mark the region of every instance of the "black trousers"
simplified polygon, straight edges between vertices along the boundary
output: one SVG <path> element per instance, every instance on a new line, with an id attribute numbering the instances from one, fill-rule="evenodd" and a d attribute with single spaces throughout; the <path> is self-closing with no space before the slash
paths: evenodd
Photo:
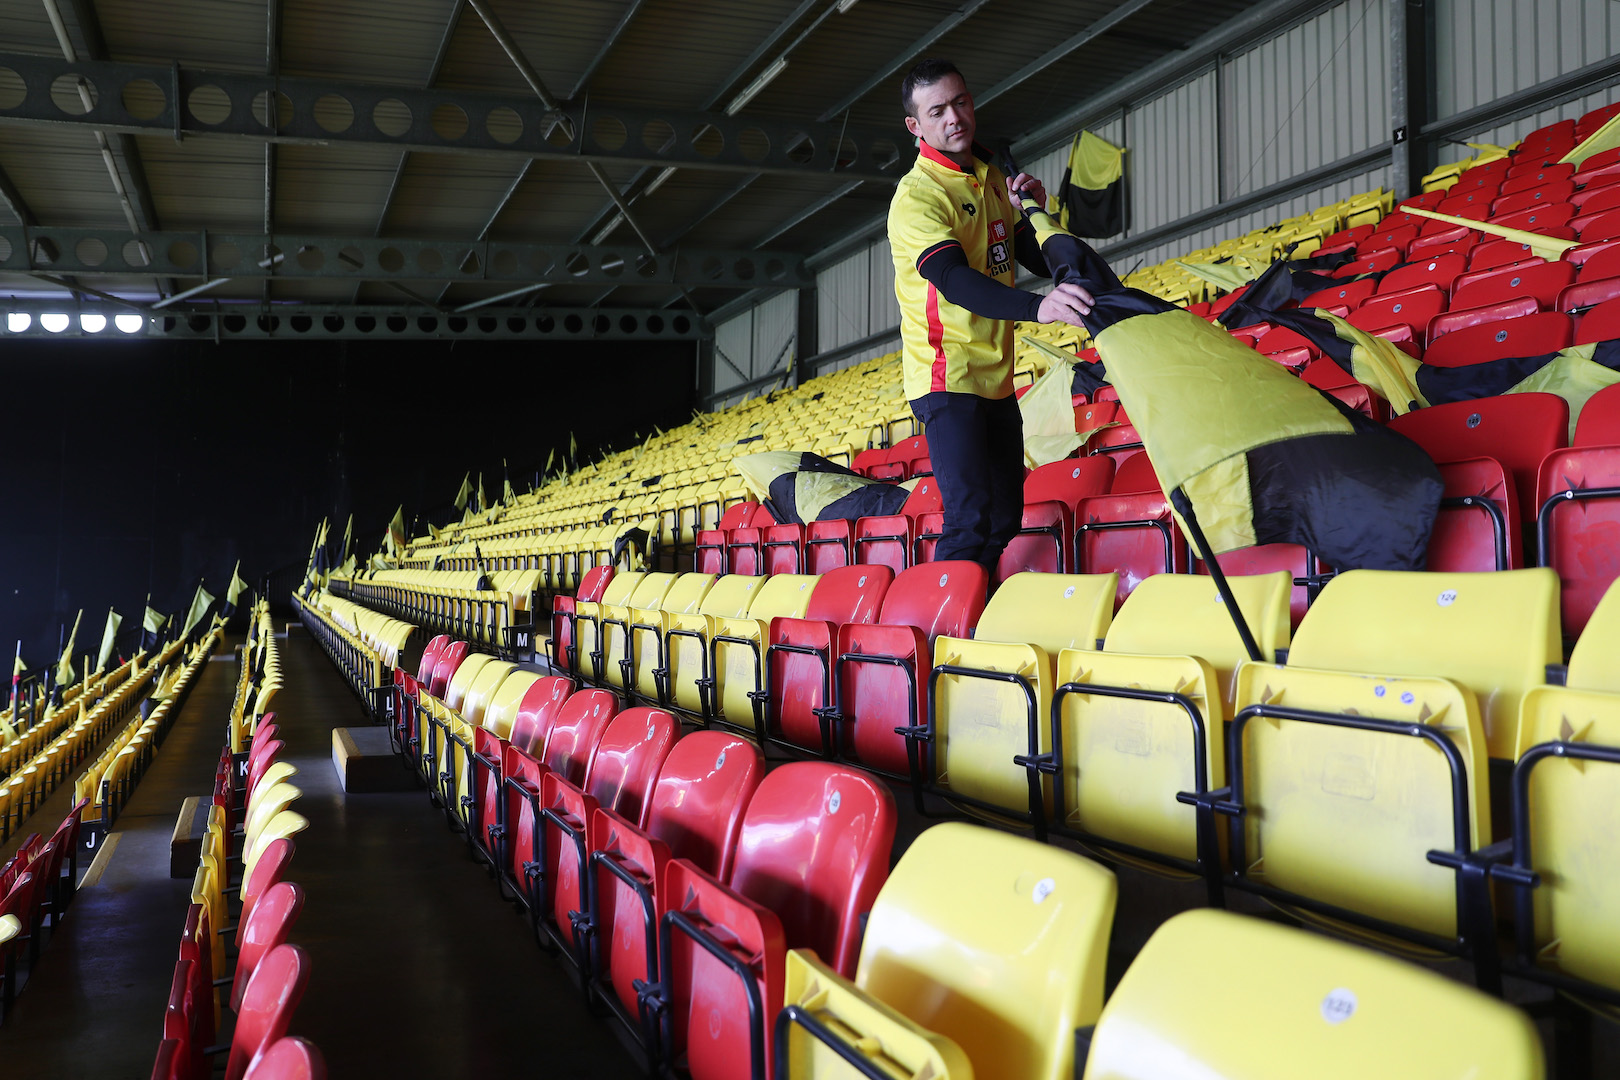
<path id="1" fill-rule="evenodd" d="M 1002 550 L 1021 527 L 1023 499 L 1023 438 L 1021 413 L 1015 396 L 993 401 L 968 393 L 933 392 L 909 402 L 914 415 L 926 426 L 929 454 L 944 509 L 944 530 L 935 555 L 936 559 L 978 561 L 993 576 Z"/>

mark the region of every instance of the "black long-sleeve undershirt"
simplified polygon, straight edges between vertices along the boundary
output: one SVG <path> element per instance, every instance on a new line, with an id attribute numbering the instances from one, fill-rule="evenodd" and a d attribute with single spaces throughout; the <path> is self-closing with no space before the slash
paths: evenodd
<path id="1" fill-rule="evenodd" d="M 982 317 L 1001 320 L 1036 321 L 1043 296 L 1004 285 L 970 266 L 961 245 L 954 241 L 946 241 L 923 253 L 918 263 L 919 273 L 951 303 Z M 1021 221 L 1015 231 L 1014 253 L 1021 265 L 1039 276 L 1049 276 L 1032 229 Z"/>

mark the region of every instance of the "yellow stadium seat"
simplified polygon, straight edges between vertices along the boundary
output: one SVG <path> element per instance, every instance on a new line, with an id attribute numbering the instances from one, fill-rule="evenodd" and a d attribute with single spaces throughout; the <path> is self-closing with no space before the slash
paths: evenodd
<path id="1" fill-rule="evenodd" d="M 276 839 L 289 838 L 307 829 L 310 824 L 306 818 L 292 810 L 281 810 L 258 833 L 253 843 L 244 845 L 242 860 L 242 879 L 247 880 L 266 847 Z"/>
<path id="2" fill-rule="evenodd" d="M 878 999 L 872 997 L 819 961 L 810 950 L 794 949 L 786 955 L 784 1008 L 777 1021 L 775 1076 L 781 1080 L 817 1080 L 873 1075 L 921 1080 L 971 1080 L 973 1070 L 961 1048 L 949 1038 L 923 1028 Z M 864 1063 L 861 1072 L 851 1067 L 846 1059 L 851 1056 Z"/>
<path id="3" fill-rule="evenodd" d="M 1578 689 L 1620 693 L 1620 662 L 1615 661 L 1620 655 L 1620 584 L 1612 584 L 1594 610 L 1572 652 L 1565 679 L 1565 685 Z M 1534 742 L 1527 742 L 1521 734 L 1519 749 L 1520 754 Z"/>
<path id="4" fill-rule="evenodd" d="M 1205 909 L 1179 914 L 1162 925 L 1129 967 L 1101 1015 L 1090 1043 L 1083 1080 L 1208 1080 L 1236 1076 L 1248 1080 L 1365 1080 L 1376 1077 L 1466 1077 L 1470 1080 L 1542 1080 L 1544 1058 L 1534 1025 L 1521 1010 L 1410 963 L 1252 917 Z"/>
<path id="5" fill-rule="evenodd" d="M 655 608 L 629 608 L 630 628 L 630 648 L 635 692 L 644 699 L 664 704 L 668 699 L 667 663 L 666 659 L 667 635 L 673 624 L 673 616 L 696 615 L 702 602 L 717 580 L 714 574 L 685 573 L 679 576 Z"/>
<path id="6" fill-rule="evenodd" d="M 935 786 L 964 804 L 1034 822 L 1038 837 L 1043 835 L 1051 810 L 1052 791 L 1048 779 L 1051 747 L 1049 717 L 1058 654 L 1068 648 L 1096 649 L 1103 640 L 1112 617 L 1117 575 L 1069 575 L 1025 572 L 1003 581 L 981 617 L 972 640 L 941 635 L 935 642 L 929 693 L 929 718 L 936 762 Z"/>
<path id="7" fill-rule="evenodd" d="M 516 718 L 518 707 L 530 687 L 543 676 L 535 672 L 519 670 L 511 673 L 503 680 L 492 697 L 484 713 L 482 725 L 503 739 L 509 738 L 511 727 Z"/>
<path id="8" fill-rule="evenodd" d="M 1145 860 L 1204 877 L 1216 903 L 1221 893 L 1219 832 L 1212 808 L 1182 805 L 1181 793 L 1206 793 L 1225 784 L 1225 728 L 1233 671 L 1248 657 L 1232 619 L 1211 580 L 1205 576 L 1161 574 L 1144 579 L 1115 615 L 1103 650 L 1067 649 L 1059 656 L 1052 739 L 1058 767 L 1053 779 L 1056 829 L 1134 861 Z M 1230 577 L 1233 594 L 1264 655 L 1272 658 L 1288 643 L 1291 575 L 1282 572 Z"/>
<path id="9" fill-rule="evenodd" d="M 803 618 L 819 576 L 782 574 L 766 578 L 754 593 L 745 617 L 710 617 L 706 626 L 710 650 L 707 716 L 753 732 L 760 729 L 765 685 L 763 659 L 772 617 Z"/>
<path id="10" fill-rule="evenodd" d="M 598 683 L 603 682 L 602 621 L 604 611 L 626 605 L 645 575 L 636 571 L 635 573 L 616 573 L 603 592 L 601 602 L 580 602 L 576 604 L 576 641 L 581 662 L 579 671 Z M 582 661 L 589 657 L 589 667 Z"/>
<path id="11" fill-rule="evenodd" d="M 1295 633 L 1288 662 L 1302 667 L 1383 675 L 1428 675 L 1450 679 L 1478 697 L 1490 757 L 1509 759 L 1516 757 L 1519 704 L 1526 689 L 1545 684 L 1547 666 L 1562 661 L 1558 574 L 1549 568 L 1468 574 L 1358 570 L 1341 574 L 1328 583 Z"/>
<path id="12" fill-rule="evenodd" d="M 1523 700 L 1519 732 L 1522 749 L 1513 774 L 1513 848 L 1511 862 L 1492 871 L 1516 887 L 1517 972 L 1613 1006 L 1620 1005 L 1620 917 L 1615 900 L 1620 894 L 1620 848 L 1614 841 L 1620 830 L 1620 693 L 1542 686 L 1528 691 Z M 1589 622 L 1581 641 L 1584 645 L 1595 624 Z"/>
<path id="13" fill-rule="evenodd" d="M 669 613 L 664 637 L 666 702 L 693 715 L 707 715 L 707 696 L 704 683 L 709 677 L 708 637 L 712 619 L 744 617 L 757 591 L 767 578 L 739 575 L 726 575 L 717 579 L 704 596 L 695 614 Z"/>
<path id="14" fill-rule="evenodd" d="M 469 725 L 476 726 L 482 724 L 489 702 L 507 677 L 517 670 L 518 664 L 507 661 L 493 660 L 483 665 L 477 676 L 469 687 L 459 710 L 462 717 Z"/>
<path id="15" fill-rule="evenodd" d="M 630 662 L 630 627 L 633 612 L 658 608 L 679 577 L 675 573 L 656 572 L 645 574 L 624 605 L 604 606 L 601 611 L 602 665 L 602 676 L 608 684 L 624 689 L 633 666 Z"/>
<path id="16" fill-rule="evenodd" d="M 1075 853 L 966 823 L 945 823 L 922 832 L 898 863 L 872 906 L 858 964 L 855 985 L 922 1027 L 948 1035 L 966 1055 L 978 1080 L 1068 1080 L 1074 1069 L 1075 1030 L 1095 1023 L 1103 1004 L 1104 974 L 1116 897 L 1113 872 Z M 1212 991 L 1206 980 L 1198 980 L 1205 996 Z"/>
<path id="17" fill-rule="evenodd" d="M 1370 675 L 1248 663 L 1239 672 L 1237 710 L 1229 735 L 1230 802 L 1242 808 L 1231 830 L 1231 863 L 1238 884 L 1331 918 L 1345 919 L 1437 948 L 1473 956 L 1481 980 L 1493 979 L 1495 936 L 1486 896 L 1477 924 L 1469 922 L 1458 898 L 1468 892 L 1454 865 L 1490 842 L 1490 824 L 1485 742 L 1475 698 L 1450 680 L 1435 677 Z M 1431 851 L 1454 857 L 1443 865 L 1430 858 Z"/>

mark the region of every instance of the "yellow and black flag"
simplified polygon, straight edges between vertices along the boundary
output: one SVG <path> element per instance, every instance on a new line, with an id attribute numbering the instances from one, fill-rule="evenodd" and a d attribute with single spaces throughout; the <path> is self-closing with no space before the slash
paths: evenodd
<path id="1" fill-rule="evenodd" d="M 473 494 L 473 489 L 471 483 L 471 476 L 470 471 L 464 478 L 453 500 L 453 504 L 458 511 L 464 510 Z"/>
<path id="2" fill-rule="evenodd" d="M 147 651 L 156 647 L 168 617 L 150 606 L 150 596 L 148 595 L 143 617 L 142 634 L 140 644 L 140 651 Z"/>
<path id="3" fill-rule="evenodd" d="M 62 650 L 55 671 L 55 686 L 59 689 L 71 685 L 75 678 L 75 674 L 72 664 L 72 660 L 76 638 L 83 612 L 81 608 L 76 616 L 72 629 Z"/>
<path id="4" fill-rule="evenodd" d="M 1136 427 L 1165 490 L 1179 510 L 1193 511 L 1213 552 L 1269 543 L 1301 543 L 1336 568 L 1422 569 L 1443 489 L 1436 466 L 1416 444 L 1329 399 L 1285 369 L 1194 314 L 1144 292 L 1126 287 L 1103 259 L 1030 200 L 1023 207 L 1056 283 L 1077 283 L 1094 295 L 1096 303 L 1084 320 L 1125 410 Z M 1183 516 L 1183 526 L 1197 547 L 1200 537 Z"/>
<path id="5" fill-rule="evenodd" d="M 205 590 L 204 584 L 200 581 L 182 628 L 182 637 L 189 635 L 192 630 L 206 615 L 216 598 Z"/>
<path id="6" fill-rule="evenodd" d="M 235 611 L 241 594 L 247 590 L 248 586 L 245 580 L 241 578 L 239 573 L 240 561 L 238 560 L 233 570 L 232 577 L 226 593 L 225 606 L 225 614 L 227 618 Z"/>
<path id="7" fill-rule="evenodd" d="M 796 451 L 767 451 L 734 458 L 734 464 L 749 489 L 768 506 L 780 524 L 804 524 L 818 520 L 832 520 L 897 514 L 909 496 L 912 484 L 898 485 L 865 477 L 814 454 Z"/>
<path id="8" fill-rule="evenodd" d="M 1102 238 L 1117 235 L 1127 227 L 1124 170 L 1124 150 L 1087 131 L 1080 131 L 1072 143 L 1068 164 L 1059 187 L 1059 219 L 1063 227 L 1077 235 Z"/>
<path id="9" fill-rule="evenodd" d="M 110 608 L 97 660 L 96 669 L 98 673 L 106 671 L 109 663 L 114 655 L 117 637 L 122 619 L 114 610 Z"/>
<path id="10" fill-rule="evenodd" d="M 402 504 L 396 509 L 396 513 L 390 521 L 385 539 L 385 545 L 388 555 L 392 556 L 403 550 L 407 539 L 405 535 L 406 529 Z"/>

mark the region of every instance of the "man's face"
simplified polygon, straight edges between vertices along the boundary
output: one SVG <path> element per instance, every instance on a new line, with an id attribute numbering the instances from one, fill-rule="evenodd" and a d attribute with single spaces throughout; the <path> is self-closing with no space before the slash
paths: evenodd
<path id="1" fill-rule="evenodd" d="M 961 76 L 951 74 L 929 85 L 918 87 L 913 92 L 914 115 L 906 117 L 906 126 L 910 132 L 938 151 L 954 158 L 971 155 L 976 128 L 973 100 Z"/>

